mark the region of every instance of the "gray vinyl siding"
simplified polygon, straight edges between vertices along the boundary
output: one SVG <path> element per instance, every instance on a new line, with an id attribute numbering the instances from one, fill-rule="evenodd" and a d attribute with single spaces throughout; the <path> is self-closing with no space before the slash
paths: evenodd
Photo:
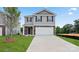
<path id="1" fill-rule="evenodd" d="M 42 21 L 36 21 L 36 16 L 33 17 L 32 22 L 27 22 L 27 19 L 25 17 L 25 25 L 28 26 L 32 25 L 33 27 L 33 25 L 36 26 L 55 26 L 55 19 L 54 21 L 55 17 L 54 19 L 55 16 L 53 16 L 53 23 L 52 21 L 50 22 L 47 21 L 47 16 L 50 16 L 48 15 L 46 16 L 42 16 Z M 40 17 L 40 16 L 39 15 L 39 17 Z"/>
<path id="2" fill-rule="evenodd" d="M 0 14 L 0 25 L 5 25 L 5 15 L 1 13 Z"/>

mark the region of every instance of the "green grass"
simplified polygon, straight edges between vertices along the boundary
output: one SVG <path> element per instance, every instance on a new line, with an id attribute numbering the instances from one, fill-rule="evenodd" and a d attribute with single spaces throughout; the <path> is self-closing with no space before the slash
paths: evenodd
<path id="1" fill-rule="evenodd" d="M 65 37 L 61 37 L 60 35 L 60 38 L 64 39 L 64 40 L 69 42 L 75 45 L 79 46 L 79 40 L 77 39 Z"/>
<path id="2" fill-rule="evenodd" d="M 26 36 L 16 35 L 11 36 L 15 39 L 15 42 L 12 42 L 8 43 L 4 42 L 5 36 L 0 36 L 0 52 L 25 52 L 29 46 L 33 38 L 32 36 Z"/>

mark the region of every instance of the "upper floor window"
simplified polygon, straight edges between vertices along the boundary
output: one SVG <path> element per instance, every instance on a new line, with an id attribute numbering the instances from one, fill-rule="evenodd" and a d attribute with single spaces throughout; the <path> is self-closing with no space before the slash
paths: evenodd
<path id="1" fill-rule="evenodd" d="M 31 23 L 33 18 L 31 17 L 30 17 L 30 21 Z"/>
<path id="2" fill-rule="evenodd" d="M 26 19 L 28 23 L 28 16 Z"/>
<path id="3" fill-rule="evenodd" d="M 53 16 L 47 16 L 47 22 L 53 22 Z"/>
<path id="4" fill-rule="evenodd" d="M 35 18 L 36 22 L 42 22 L 42 16 L 36 16 L 36 20 Z"/>
<path id="5" fill-rule="evenodd" d="M 28 18 L 30 17 L 27 17 L 27 22 L 32 22 L 32 17 Z"/>

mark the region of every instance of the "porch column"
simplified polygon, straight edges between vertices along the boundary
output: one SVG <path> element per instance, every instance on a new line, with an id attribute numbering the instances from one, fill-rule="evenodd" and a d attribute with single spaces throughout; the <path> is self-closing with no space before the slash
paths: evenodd
<path id="1" fill-rule="evenodd" d="M 26 28 L 27 30 L 27 34 L 25 35 L 28 35 L 28 27 Z"/>
<path id="2" fill-rule="evenodd" d="M 23 33 L 21 34 L 26 35 L 24 34 L 25 30 L 24 31 L 25 27 L 23 25 Z"/>
<path id="3" fill-rule="evenodd" d="M 30 36 L 31 34 L 31 26 L 30 28 Z"/>
<path id="4" fill-rule="evenodd" d="M 34 37 L 34 28 L 33 26 L 32 34 Z"/>
<path id="5" fill-rule="evenodd" d="M 55 24 L 55 16 L 53 16 L 54 28 L 54 35 L 56 35 L 56 31 Z"/>

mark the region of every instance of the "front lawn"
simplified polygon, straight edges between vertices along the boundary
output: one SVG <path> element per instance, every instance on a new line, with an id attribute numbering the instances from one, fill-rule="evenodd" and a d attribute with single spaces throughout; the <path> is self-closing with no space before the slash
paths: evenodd
<path id="1" fill-rule="evenodd" d="M 4 42 L 5 36 L 0 36 L 0 52 L 25 52 L 29 46 L 33 38 L 32 36 L 28 36 L 16 35 L 11 36 L 15 39 L 15 42 L 12 42 L 8 43 Z"/>
<path id="2" fill-rule="evenodd" d="M 58 36 L 61 38 L 75 45 L 79 46 L 79 40 L 77 39 L 65 37 Z"/>

